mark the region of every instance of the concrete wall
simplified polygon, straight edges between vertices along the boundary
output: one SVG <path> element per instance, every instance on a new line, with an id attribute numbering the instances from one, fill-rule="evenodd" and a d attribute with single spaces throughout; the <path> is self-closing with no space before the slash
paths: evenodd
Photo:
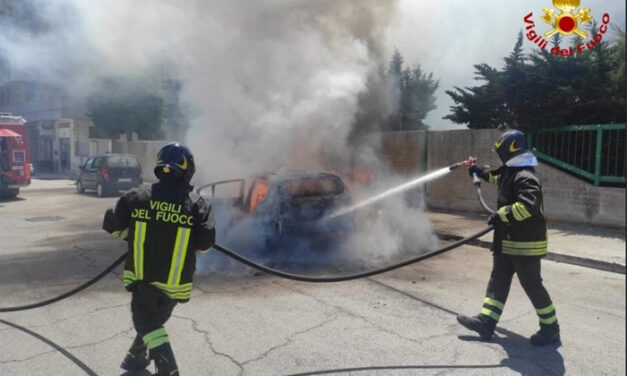
<path id="1" fill-rule="evenodd" d="M 625 227 L 626 220 L 625 215 L 625 207 L 626 201 L 625 188 L 612 188 L 598 187 L 585 182 L 547 165 L 541 163 L 537 170 L 542 179 L 545 193 L 545 210 L 548 218 L 557 220 L 591 224 L 598 224 Z"/>
<path id="2" fill-rule="evenodd" d="M 384 153 L 394 168 L 409 175 L 415 175 L 424 170 L 424 154 L 425 136 L 428 149 L 426 166 L 429 172 L 466 159 L 470 156 L 478 157 L 480 165 L 486 164 L 496 167 L 501 164 L 496 153 L 492 152 L 492 147 L 500 132 L 496 130 L 453 130 L 451 131 L 437 131 L 393 132 L 382 135 Z M 613 188 L 597 187 L 569 175 L 541 162 L 537 169 L 543 184 L 545 196 L 545 214 L 550 220 L 568 222 L 625 227 L 625 188 Z M 482 212 L 476 196 L 476 192 L 465 169 L 458 169 L 426 186 L 427 204 L 430 208 Z M 496 201 L 496 189 L 488 183 L 482 183 L 482 191 L 487 203 L 494 207 Z"/>
<path id="3" fill-rule="evenodd" d="M 388 132 L 382 133 L 381 144 L 381 150 L 383 154 L 387 156 L 387 159 L 391 167 L 398 172 L 409 175 L 415 175 L 417 171 L 426 171 L 426 166 L 427 134 L 427 132 Z"/>
<path id="4" fill-rule="evenodd" d="M 70 169 L 73 173 L 77 174 L 80 166 L 82 166 L 89 156 L 101 152 L 103 153 L 110 150 L 110 145 L 107 144 L 107 140 L 98 140 L 94 145 L 89 139 L 89 129 L 94 126 L 91 121 L 71 119 L 70 121 L 72 127 L 70 143 L 71 150 Z"/>

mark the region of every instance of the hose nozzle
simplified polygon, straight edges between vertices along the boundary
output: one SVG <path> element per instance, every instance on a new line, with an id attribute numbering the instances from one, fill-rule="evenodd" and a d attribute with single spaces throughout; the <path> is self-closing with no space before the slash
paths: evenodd
<path id="1" fill-rule="evenodd" d="M 460 167 L 469 167 L 475 164 L 477 160 L 478 159 L 474 157 L 470 157 L 466 160 L 452 165 L 448 168 L 452 171 Z"/>

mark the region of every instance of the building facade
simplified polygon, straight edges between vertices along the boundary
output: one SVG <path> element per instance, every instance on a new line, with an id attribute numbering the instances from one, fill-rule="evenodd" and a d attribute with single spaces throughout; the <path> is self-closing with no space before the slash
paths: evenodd
<path id="1" fill-rule="evenodd" d="M 30 80 L 11 80 L 0 84 L 0 111 L 7 112 L 24 117 L 28 123 L 31 158 L 37 171 L 70 173 L 76 171 L 84 159 L 79 146 L 81 141 L 90 140 L 90 130 L 95 125 L 88 119 L 85 101 L 68 95 L 61 88 Z"/>

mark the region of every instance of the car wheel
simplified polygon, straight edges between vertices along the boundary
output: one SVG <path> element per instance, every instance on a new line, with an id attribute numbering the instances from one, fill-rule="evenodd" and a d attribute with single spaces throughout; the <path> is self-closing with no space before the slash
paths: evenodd
<path id="1" fill-rule="evenodd" d="M 98 183 L 96 189 L 96 193 L 98 197 L 104 197 L 106 194 L 106 192 L 102 184 L 100 183 Z"/>
<path id="2" fill-rule="evenodd" d="M 76 187 L 77 193 L 84 193 L 85 191 L 85 189 L 81 181 L 79 179 L 76 184 Z"/>

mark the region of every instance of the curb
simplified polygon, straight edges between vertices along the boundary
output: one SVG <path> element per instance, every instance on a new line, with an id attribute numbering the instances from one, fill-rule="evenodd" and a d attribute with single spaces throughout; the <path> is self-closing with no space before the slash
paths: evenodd
<path id="1" fill-rule="evenodd" d="M 581 257 L 562 254 L 558 253 L 550 252 L 545 256 L 546 260 L 585 267 L 605 271 L 626 275 L 626 266 L 612 262 L 598 260 Z M 442 240 L 458 241 L 464 238 L 463 236 L 446 233 L 436 233 L 437 237 Z M 466 244 L 488 249 L 491 249 L 492 243 L 486 241 L 475 239 L 477 240 L 470 241 Z"/>

